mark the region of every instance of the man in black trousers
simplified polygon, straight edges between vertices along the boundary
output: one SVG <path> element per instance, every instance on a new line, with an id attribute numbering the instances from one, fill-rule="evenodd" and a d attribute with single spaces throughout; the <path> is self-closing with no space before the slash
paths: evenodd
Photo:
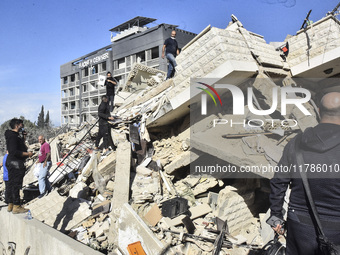
<path id="1" fill-rule="evenodd" d="M 302 133 L 300 145 L 305 165 L 305 170 L 297 164 L 296 156 L 295 143 L 296 137 L 287 144 L 284 150 L 279 166 L 286 167 L 290 172 L 277 172 L 271 182 L 270 206 L 271 210 L 271 215 L 283 219 L 282 208 L 286 191 L 289 185 L 291 189 L 286 228 L 287 230 L 287 246 L 286 254 L 291 255 L 299 254 L 307 255 L 318 254 L 318 244 L 316 226 L 311 208 L 308 201 L 301 178 L 300 171 L 306 171 L 313 199 L 323 227 L 326 237 L 335 244 L 340 245 L 340 153 L 340 92 L 332 92 L 323 96 L 321 100 L 319 112 L 320 112 L 321 120 L 317 126 L 307 129 Z M 273 228 L 277 233 L 282 233 L 282 225 L 278 224 Z"/>
<path id="2" fill-rule="evenodd" d="M 12 211 L 13 214 L 21 213 L 25 213 L 29 210 L 21 206 L 20 199 L 20 194 L 19 192 L 22 187 L 23 180 L 26 170 L 24 163 L 25 159 L 29 157 L 32 157 L 33 153 L 31 152 L 27 152 L 27 148 L 25 144 L 25 137 L 26 133 L 23 129 L 24 127 L 23 120 L 14 118 L 10 122 L 10 126 L 11 130 L 6 130 L 5 134 L 6 142 L 7 149 L 9 153 L 6 162 L 6 166 L 8 170 L 8 175 L 9 179 L 8 184 L 8 212 Z"/>
<path id="3" fill-rule="evenodd" d="M 96 136 L 95 148 L 97 151 L 101 138 L 103 138 L 104 153 L 107 152 L 109 144 L 109 125 L 108 120 L 114 120 L 114 118 L 110 115 L 110 111 L 108 103 L 108 97 L 105 95 L 102 96 L 102 101 L 98 108 L 99 126 L 99 131 L 97 137 Z"/>
<path id="4" fill-rule="evenodd" d="M 108 71 L 107 75 L 107 79 L 106 79 L 104 84 L 106 87 L 106 95 L 107 95 L 110 107 L 110 112 L 112 112 L 114 107 L 114 103 L 115 89 L 115 85 L 117 84 L 114 80 L 110 71 L 109 73 Z"/>

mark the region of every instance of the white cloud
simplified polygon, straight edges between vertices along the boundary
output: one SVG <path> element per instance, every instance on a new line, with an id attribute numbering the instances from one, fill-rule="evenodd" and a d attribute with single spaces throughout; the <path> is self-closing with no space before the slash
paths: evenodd
<path id="1" fill-rule="evenodd" d="M 23 116 L 27 119 L 33 122 L 37 121 L 38 116 L 41 110 L 41 106 L 44 105 L 44 112 L 46 117 L 47 111 L 49 111 L 50 119 L 54 126 L 60 126 L 60 115 L 61 117 L 60 108 L 60 95 L 55 95 L 47 93 L 36 93 L 14 94 L 6 94 L 3 90 L 0 94 L 0 100 L 1 104 L 0 111 L 0 124 L 14 117 L 18 117 Z"/>

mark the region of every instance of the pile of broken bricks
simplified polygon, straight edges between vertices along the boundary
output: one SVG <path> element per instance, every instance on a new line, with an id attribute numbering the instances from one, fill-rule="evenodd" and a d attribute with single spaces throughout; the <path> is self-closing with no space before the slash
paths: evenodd
<path id="1" fill-rule="evenodd" d="M 214 247 L 214 241 L 219 233 L 219 224 L 227 222 L 226 228 L 227 240 L 223 241 L 222 249 L 228 252 L 240 250 L 245 251 L 260 247 L 263 243 L 260 234 L 260 225 L 258 220 L 247 207 L 254 204 L 254 191 L 259 185 L 257 180 L 247 181 L 248 183 L 236 182 L 229 186 L 223 181 L 210 176 L 193 176 L 188 174 L 180 179 L 167 173 L 176 172 L 172 170 L 165 171 L 162 164 L 169 166 L 173 160 L 164 161 L 163 153 L 170 155 L 174 159 L 179 151 L 184 152 L 188 149 L 186 144 L 189 134 L 186 129 L 179 134 L 153 142 L 154 154 L 150 157 L 144 158 L 142 162 L 137 165 L 137 157 L 133 157 L 132 144 L 126 140 L 117 144 L 116 150 L 106 155 L 93 151 L 88 151 L 89 158 L 82 169 L 77 168 L 74 179 L 69 179 L 69 174 L 65 176 L 65 181 L 54 185 L 53 191 L 42 198 L 30 200 L 29 192 L 25 188 L 34 186 L 37 182 L 32 172 L 34 167 L 25 175 L 23 200 L 28 202 L 24 206 L 30 209 L 33 217 L 81 242 L 107 254 L 127 254 L 128 247 L 141 246 L 147 254 L 175 254 L 195 251 L 199 254 L 210 254 Z M 51 144 L 52 152 L 63 156 L 61 152 L 71 151 L 90 124 L 84 129 L 71 131 L 54 138 Z M 36 152 L 40 149 L 38 144 L 31 144 L 28 149 Z M 26 164 L 30 166 L 35 160 L 34 158 Z M 54 171 L 58 164 L 54 165 L 50 172 Z M 183 165 L 177 167 L 183 170 Z"/>

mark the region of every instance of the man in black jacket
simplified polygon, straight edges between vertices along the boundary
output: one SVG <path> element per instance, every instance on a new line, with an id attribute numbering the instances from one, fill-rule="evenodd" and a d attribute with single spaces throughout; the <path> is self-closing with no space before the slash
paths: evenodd
<path id="1" fill-rule="evenodd" d="M 338 179 L 340 176 L 340 93 L 336 92 L 326 94 L 322 99 L 320 106 L 320 113 L 321 119 L 320 124 L 312 128 L 308 128 L 303 132 L 300 145 L 305 163 L 312 196 L 315 202 L 325 234 L 329 240 L 336 244 L 340 244 L 340 180 Z M 284 151 L 278 166 L 284 166 L 291 171 L 287 173 L 282 172 L 276 173 L 274 177 L 271 181 L 271 187 L 270 202 L 271 214 L 283 220 L 282 208 L 286 191 L 289 184 L 291 189 L 286 228 L 287 230 L 287 255 L 301 254 L 305 255 L 314 254 L 318 254 L 318 246 L 316 226 L 313 222 L 313 216 L 305 193 L 303 184 L 299 174 L 301 167 L 296 164 L 295 141 L 296 137 L 287 144 Z M 274 229 L 277 232 L 282 232 L 282 226 L 278 224 Z"/>
<path id="2" fill-rule="evenodd" d="M 108 98 L 110 107 L 110 112 L 112 112 L 114 107 L 114 103 L 115 89 L 115 85 L 117 84 L 114 80 L 111 74 L 111 72 L 108 72 L 107 75 L 107 79 L 106 79 L 104 84 L 106 87 L 106 94 Z"/>
<path id="3" fill-rule="evenodd" d="M 98 108 L 99 125 L 99 129 L 95 144 L 95 149 L 98 149 L 99 143 L 102 137 L 103 139 L 104 152 L 106 152 L 108 148 L 109 144 L 109 125 L 108 120 L 113 120 L 114 118 L 110 116 L 110 112 L 108 104 L 108 99 L 106 95 L 105 95 L 103 96 L 102 97 L 102 101 Z"/>
<path id="4" fill-rule="evenodd" d="M 26 168 L 24 164 L 24 160 L 28 157 L 32 157 L 33 153 L 31 152 L 27 152 L 27 148 L 23 137 L 21 137 L 19 133 L 25 134 L 23 130 L 24 126 L 22 120 L 14 118 L 10 122 L 11 130 L 6 130 L 5 134 L 7 150 L 8 150 L 8 155 L 6 163 L 6 166 L 8 170 L 9 179 L 8 184 L 8 203 L 8 210 L 15 214 L 20 213 L 24 213 L 28 211 L 28 209 L 26 209 L 20 205 L 20 197 L 19 192 L 22 186 L 23 179 L 26 171 Z"/>

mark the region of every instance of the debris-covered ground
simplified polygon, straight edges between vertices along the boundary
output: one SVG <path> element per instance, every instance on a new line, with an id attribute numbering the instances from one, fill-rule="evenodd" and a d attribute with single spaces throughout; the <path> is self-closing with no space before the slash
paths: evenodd
<path id="1" fill-rule="evenodd" d="M 53 164 L 49 179 L 53 185 L 52 192 L 38 200 L 37 181 L 33 174 L 35 158 L 26 162 L 29 170 L 24 179 L 23 199 L 26 207 L 30 209 L 34 218 L 105 254 L 128 254 L 142 249 L 148 254 L 219 254 L 256 254 L 262 246 L 272 238 L 272 231 L 265 222 L 268 212 L 269 180 L 273 175 L 269 173 L 256 174 L 251 178 L 242 178 L 231 175 L 192 174 L 189 166 L 198 162 L 207 154 L 217 160 L 222 160 L 238 169 L 242 166 L 266 165 L 275 166 L 280 159 L 284 146 L 297 132 L 317 123 L 316 102 L 323 89 L 336 89 L 337 81 L 323 80 L 328 77 L 323 71 L 326 67 L 334 69 L 332 76 L 339 73 L 333 61 L 331 52 L 340 48 L 339 22 L 334 16 L 329 15 L 311 26 L 307 26 L 281 44 L 274 46 L 266 43 L 262 36 L 247 31 L 235 17 L 225 30 L 208 26 L 196 38 L 183 48 L 177 59 L 178 64 L 176 77 L 163 82 L 164 73 L 140 64 L 135 65 L 126 84 L 118 95 L 125 98 L 114 111 L 115 120 L 111 122 L 111 150 L 107 153 L 93 150 L 95 138 L 98 132 L 97 123 L 84 123 L 80 128 L 73 128 L 49 140 Z M 232 114 L 233 104 L 230 91 L 222 93 L 220 98 L 226 102 L 217 115 L 194 116 L 189 111 L 195 108 L 190 91 L 191 77 L 208 79 L 210 85 L 221 83 L 237 85 L 243 92 L 253 87 L 256 100 L 252 108 L 245 102 L 245 119 L 264 124 L 253 127 L 220 125 L 213 130 L 212 124 L 217 119 L 221 121 L 232 118 L 235 122 L 242 121 Z M 258 110 L 269 109 L 273 102 L 272 90 L 284 87 L 303 87 L 312 91 L 312 100 L 302 105 L 312 114 L 305 116 L 299 107 L 289 105 L 285 116 L 281 115 L 281 106 L 272 114 L 260 116 L 254 114 L 254 107 Z M 288 128 L 281 122 L 286 119 L 295 120 L 297 125 Z M 324 61 L 316 65 L 312 60 L 324 54 Z M 39 144 L 31 144 L 28 149 L 38 153 Z M 306 82 L 300 78 L 320 78 Z M 293 98 L 300 98 L 301 94 L 295 93 Z M 283 48 L 289 46 L 289 53 Z"/>

